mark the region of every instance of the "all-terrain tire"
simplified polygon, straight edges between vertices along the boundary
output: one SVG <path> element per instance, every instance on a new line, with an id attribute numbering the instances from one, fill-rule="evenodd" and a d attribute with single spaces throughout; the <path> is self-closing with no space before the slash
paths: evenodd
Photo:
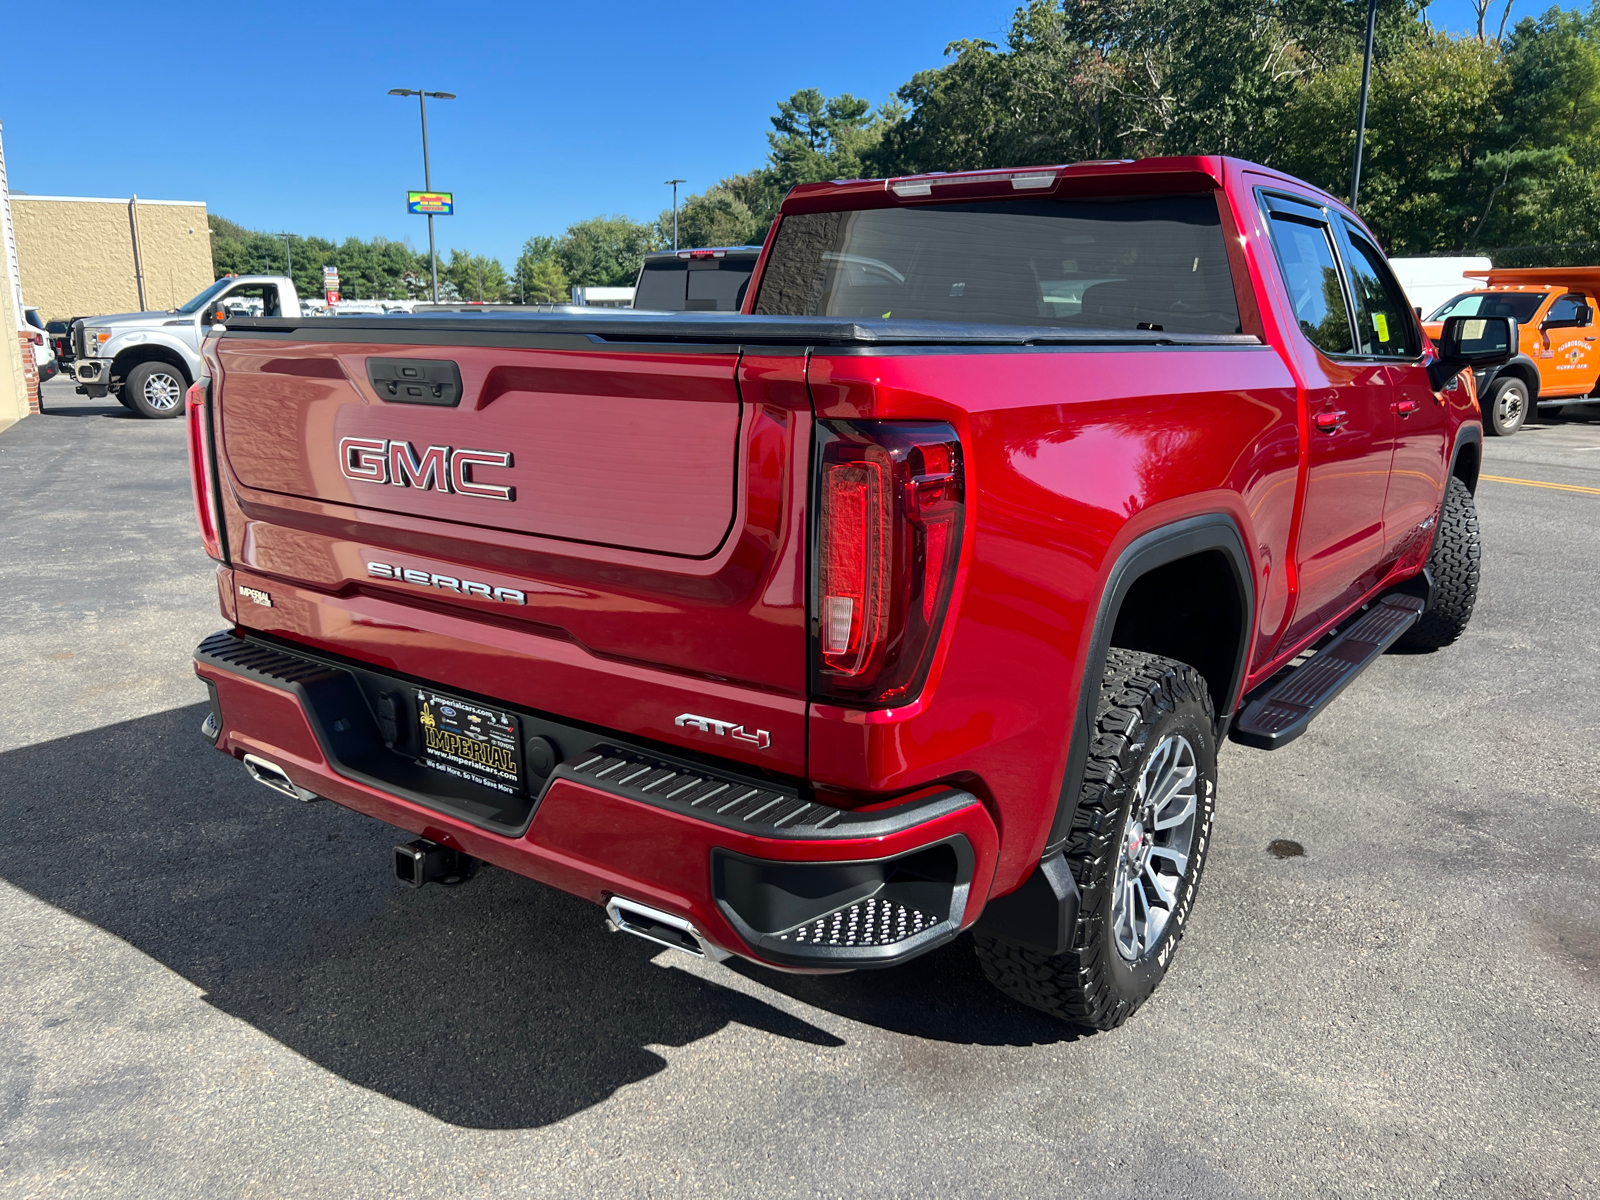
<path id="1" fill-rule="evenodd" d="M 1515 376 L 1506 376 L 1493 381 L 1486 394 L 1479 400 L 1485 434 L 1491 436 L 1511 436 L 1524 426 L 1535 406 L 1529 395 L 1528 385 Z"/>
<path id="2" fill-rule="evenodd" d="M 1461 479 L 1453 476 L 1448 479 L 1429 560 L 1434 589 L 1430 608 L 1415 625 L 1398 639 L 1397 645 L 1407 649 L 1435 650 L 1454 643 L 1464 631 L 1474 610 L 1481 568 L 1481 547 L 1479 525 L 1472 493 Z"/>
<path id="3" fill-rule="evenodd" d="M 121 398 L 125 405 L 141 417 L 153 419 L 169 419 L 183 415 L 186 407 L 185 393 L 189 385 L 183 371 L 164 362 L 154 361 L 138 364 L 129 372 L 122 385 Z"/>
<path id="4" fill-rule="evenodd" d="M 1086 766 L 1065 855 L 1080 894 L 1080 908 L 1069 950 L 1056 956 L 984 934 L 975 934 L 975 948 L 986 977 L 1006 995 L 1051 1015 L 1088 1029 L 1105 1030 L 1119 1026 L 1146 1001 L 1166 972 L 1190 913 L 1210 842 L 1216 791 L 1216 725 L 1207 682 L 1191 667 L 1175 660 L 1131 650 L 1111 649 L 1102 678 Z M 1193 817 L 1185 866 L 1169 877 L 1170 902 L 1160 933 L 1132 958 L 1118 947 L 1119 928 L 1114 926 L 1120 865 L 1128 853 L 1143 797 L 1141 784 L 1175 737 L 1191 748 L 1195 772 Z M 1135 885 L 1142 886 L 1143 875 L 1134 874 Z"/>

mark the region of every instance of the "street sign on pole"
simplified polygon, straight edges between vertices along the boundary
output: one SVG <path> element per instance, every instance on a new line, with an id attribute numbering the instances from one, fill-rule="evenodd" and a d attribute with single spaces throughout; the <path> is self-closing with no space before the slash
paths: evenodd
<path id="1" fill-rule="evenodd" d="M 453 215 L 453 192 L 414 191 L 407 192 L 407 211 L 413 214 L 446 215 Z"/>
<path id="2" fill-rule="evenodd" d="M 340 293 L 335 290 L 330 290 L 326 292 L 326 302 L 331 305 L 340 303 Z"/>

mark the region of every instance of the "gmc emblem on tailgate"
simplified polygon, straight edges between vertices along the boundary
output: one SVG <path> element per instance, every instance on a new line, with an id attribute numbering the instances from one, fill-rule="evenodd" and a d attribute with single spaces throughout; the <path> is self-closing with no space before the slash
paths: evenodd
<path id="1" fill-rule="evenodd" d="M 509 501 L 515 498 L 514 486 L 478 482 L 471 477 L 473 467 L 511 467 L 513 460 L 511 452 L 429 446 L 420 456 L 409 442 L 385 439 L 347 437 L 340 440 L 339 455 L 342 474 L 352 480 Z"/>

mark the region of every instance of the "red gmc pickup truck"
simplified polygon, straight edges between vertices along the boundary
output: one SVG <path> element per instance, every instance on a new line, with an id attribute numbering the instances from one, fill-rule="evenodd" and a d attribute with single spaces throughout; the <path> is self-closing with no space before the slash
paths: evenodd
<path id="1" fill-rule="evenodd" d="M 205 737 L 278 792 L 340 803 L 415 835 L 395 852 L 402 881 L 461 883 L 486 862 L 602 904 L 615 927 L 715 961 L 730 955 L 801 972 L 894 965 L 970 931 L 985 972 L 1008 995 L 1085 1027 L 1112 1028 L 1140 1007 L 1167 969 L 1192 907 L 1214 821 L 1220 738 L 1270 750 L 1294 738 L 1377 655 L 1396 641 L 1439 648 L 1459 636 L 1474 607 L 1479 552 L 1473 500 L 1482 434 L 1469 370 L 1509 359 L 1518 335 L 1508 318 L 1453 319 L 1431 344 L 1368 230 L 1333 196 L 1236 159 L 1190 157 L 802 185 L 787 196 L 739 313 L 238 319 L 214 330 L 188 408 L 197 512 L 229 627 L 200 644 L 195 668 L 211 692 Z"/>

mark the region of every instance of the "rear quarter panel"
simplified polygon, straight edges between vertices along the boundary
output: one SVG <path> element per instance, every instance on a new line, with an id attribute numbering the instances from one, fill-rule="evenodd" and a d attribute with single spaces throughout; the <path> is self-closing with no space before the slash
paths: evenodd
<path id="1" fill-rule="evenodd" d="M 817 784 L 849 788 L 904 788 L 936 779 L 958 780 L 987 797 L 1004 835 L 995 891 L 1006 892 L 1025 879 L 1043 848 L 1066 764 L 1071 723 L 1100 595 L 1119 552 L 1142 533 L 1192 515 L 1225 512 L 1235 521 L 1253 558 L 1261 623 L 1281 618 L 1289 599 L 1283 565 L 1292 527 L 1300 451 L 1297 393 L 1293 378 L 1275 350 L 1265 346 L 1218 348 L 1027 348 L 950 352 L 815 354 L 810 365 L 811 390 L 818 418 L 940 419 L 956 426 L 969 453 L 963 576 L 942 649 L 921 699 L 903 709 L 868 713 L 812 704 L 810 774 Z"/>

